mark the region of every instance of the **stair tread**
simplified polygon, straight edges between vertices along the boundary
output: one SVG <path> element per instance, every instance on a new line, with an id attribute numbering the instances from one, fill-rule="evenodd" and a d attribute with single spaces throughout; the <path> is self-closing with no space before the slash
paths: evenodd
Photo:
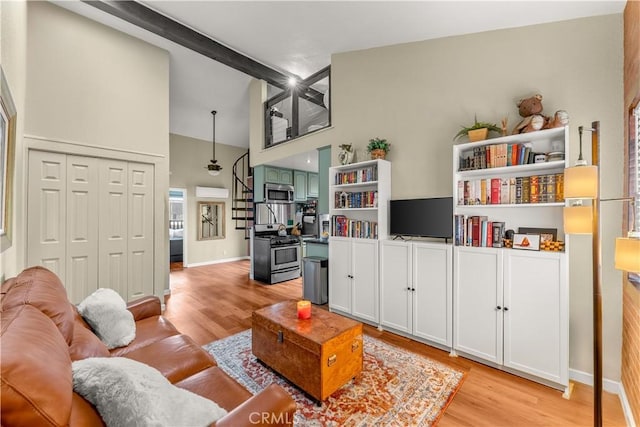
<path id="1" fill-rule="evenodd" d="M 232 216 L 231 219 L 234 220 L 241 220 L 252 221 L 255 219 L 252 217 L 236 216 Z"/>
<path id="2" fill-rule="evenodd" d="M 239 211 L 251 211 L 254 209 L 251 207 L 232 207 L 232 210 Z"/>

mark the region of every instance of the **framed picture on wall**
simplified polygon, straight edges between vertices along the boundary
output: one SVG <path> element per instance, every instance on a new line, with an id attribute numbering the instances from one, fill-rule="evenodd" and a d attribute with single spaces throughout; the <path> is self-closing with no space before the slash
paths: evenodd
<path id="1" fill-rule="evenodd" d="M 16 133 L 15 129 L 16 119 L 16 110 L 3 69 L 0 65 L 0 244 L 0 250 L 3 251 L 11 246 L 12 200 L 14 157 Z"/>

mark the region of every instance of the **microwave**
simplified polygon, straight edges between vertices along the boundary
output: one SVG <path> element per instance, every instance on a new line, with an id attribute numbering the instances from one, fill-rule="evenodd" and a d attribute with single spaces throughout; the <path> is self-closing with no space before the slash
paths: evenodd
<path id="1" fill-rule="evenodd" d="M 265 198 L 265 202 L 270 203 L 293 203 L 294 199 L 294 187 L 290 185 L 267 183 L 265 183 L 265 188 L 264 192 Z"/>

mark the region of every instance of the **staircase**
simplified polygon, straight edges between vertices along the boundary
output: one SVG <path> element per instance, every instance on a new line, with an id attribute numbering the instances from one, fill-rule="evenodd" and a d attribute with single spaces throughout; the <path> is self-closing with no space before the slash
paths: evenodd
<path id="1" fill-rule="evenodd" d="M 244 230 L 244 235 L 245 239 L 249 239 L 250 233 L 250 228 L 252 227 L 254 218 L 253 195 L 253 184 L 252 169 L 249 165 L 249 150 L 243 155 L 237 159 L 233 166 L 232 201 L 232 219 L 235 223 L 235 230 Z"/>

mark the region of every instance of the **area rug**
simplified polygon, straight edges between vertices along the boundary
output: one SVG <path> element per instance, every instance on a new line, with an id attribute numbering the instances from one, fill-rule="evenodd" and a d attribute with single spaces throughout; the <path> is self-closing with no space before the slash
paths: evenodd
<path id="1" fill-rule="evenodd" d="M 295 399 L 297 406 L 294 421 L 297 426 L 432 426 L 436 424 L 462 383 L 465 373 L 453 368 L 366 335 L 364 337 L 364 359 L 362 376 L 351 381 L 333 394 L 319 406 L 293 385 L 256 360 L 251 351 L 251 329 L 209 344 L 203 347 L 214 357 L 221 368 L 255 395 L 271 383 L 280 384 Z"/>

